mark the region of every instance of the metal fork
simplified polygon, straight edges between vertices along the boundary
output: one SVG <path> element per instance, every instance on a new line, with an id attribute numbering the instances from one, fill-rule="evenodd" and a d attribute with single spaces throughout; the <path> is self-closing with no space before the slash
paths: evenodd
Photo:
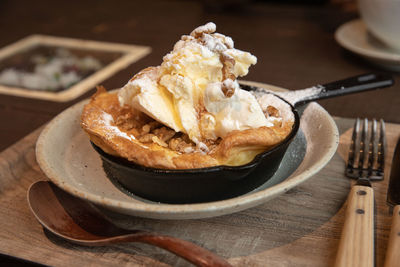
<path id="1" fill-rule="evenodd" d="M 368 120 L 364 119 L 360 134 L 360 119 L 357 118 L 354 127 L 348 157 L 348 162 L 345 173 L 347 177 L 357 179 L 356 183 L 352 188 L 348 197 L 345 221 L 337 254 L 335 266 L 362 266 L 371 267 L 375 265 L 374 254 L 374 193 L 370 181 L 379 181 L 384 179 L 384 162 L 386 142 L 384 121 L 380 119 L 380 131 L 377 130 L 377 121 L 373 119 L 370 131 L 368 125 Z"/>

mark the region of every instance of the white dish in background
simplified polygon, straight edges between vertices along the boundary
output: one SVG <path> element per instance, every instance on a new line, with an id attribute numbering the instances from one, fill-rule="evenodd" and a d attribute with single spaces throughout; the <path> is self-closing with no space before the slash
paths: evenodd
<path id="1" fill-rule="evenodd" d="M 400 49 L 400 0 L 391 0 L 387 1 L 377 0 L 358 0 L 358 5 L 360 14 L 369 31 L 376 37 L 387 45 L 396 49 Z"/>
<path id="2" fill-rule="evenodd" d="M 38 139 L 36 149 L 36 156 L 39 165 L 48 178 L 61 188 L 74 195 L 116 212 L 141 217 L 160 219 L 194 219 L 212 217 L 233 213 L 262 204 L 310 178 L 327 164 L 335 152 L 339 141 L 338 131 L 335 123 L 331 116 L 318 104 L 312 103 L 308 106 L 301 117 L 299 134 L 291 144 L 276 174 L 263 185 L 251 192 L 237 197 L 225 200 L 205 203 L 189 204 L 165 204 L 149 201 L 126 193 L 118 189 L 106 176 L 102 168 L 100 157 L 91 146 L 88 137 L 80 127 L 80 117 L 83 106 L 89 101 L 85 100 L 71 107 L 60 114 L 47 125 Z M 248 84 L 255 85 L 273 90 L 281 91 L 282 89 L 268 85 L 248 82 Z"/>
<path id="3" fill-rule="evenodd" d="M 365 58 L 375 64 L 386 69 L 396 71 L 400 71 L 400 51 L 389 47 L 377 39 L 369 33 L 365 24 L 361 19 L 357 19 L 344 24 L 337 29 L 335 33 L 335 40 L 343 47 Z"/>

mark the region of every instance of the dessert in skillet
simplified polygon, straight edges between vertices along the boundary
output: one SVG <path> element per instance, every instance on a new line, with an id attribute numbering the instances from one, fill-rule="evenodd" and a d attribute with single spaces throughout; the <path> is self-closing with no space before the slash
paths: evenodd
<path id="1" fill-rule="evenodd" d="M 294 121 L 294 117 L 288 104 L 271 94 L 257 98 L 249 92 L 241 89 L 236 79 L 247 74 L 250 66 L 256 63 L 257 59 L 249 53 L 234 48 L 234 44 L 231 38 L 216 32 L 215 23 L 208 23 L 195 29 L 188 35 L 184 35 L 175 45 L 173 50 L 165 56 L 160 66 L 147 68 L 139 72 L 123 87 L 115 92 L 108 92 L 101 87 L 84 108 L 81 119 L 81 125 L 88 134 L 91 141 L 108 154 L 121 157 L 143 166 L 166 169 L 183 169 L 200 168 L 221 165 L 238 166 L 252 161 L 256 155 L 277 145 L 291 132 Z"/>

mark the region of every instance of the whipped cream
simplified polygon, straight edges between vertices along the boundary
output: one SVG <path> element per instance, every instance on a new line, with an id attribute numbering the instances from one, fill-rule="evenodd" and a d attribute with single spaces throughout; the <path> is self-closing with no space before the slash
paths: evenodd
<path id="1" fill-rule="evenodd" d="M 175 45 L 173 50 L 164 57 L 161 65 L 157 67 L 151 67 L 141 72 L 128 82 L 118 93 L 120 105 L 128 105 L 143 112 L 178 132 L 188 133 L 189 138 L 199 146 L 203 144 L 202 140 L 208 139 L 214 140 L 220 137 L 224 137 L 234 130 L 242 130 L 274 125 L 265 116 L 262 109 L 253 95 L 240 88 L 236 78 L 247 74 L 249 67 L 257 62 L 256 57 L 247 52 L 235 49 L 233 40 L 229 37 L 215 32 L 217 26 L 213 23 L 208 23 L 193 30 L 190 35 L 184 35 Z"/>

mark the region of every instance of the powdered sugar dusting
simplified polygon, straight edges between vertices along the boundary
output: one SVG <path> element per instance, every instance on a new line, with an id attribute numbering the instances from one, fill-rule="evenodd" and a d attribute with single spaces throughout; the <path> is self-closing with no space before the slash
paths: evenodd
<path id="1" fill-rule="evenodd" d="M 124 132 L 120 131 L 118 127 L 111 124 L 115 121 L 114 120 L 113 118 L 110 114 L 103 112 L 101 117 L 106 129 L 113 134 L 120 137 L 127 139 L 131 141 L 135 140 L 135 137 L 131 135 L 129 135 Z"/>
<path id="2" fill-rule="evenodd" d="M 294 121 L 294 114 L 293 114 L 291 106 L 284 101 L 274 95 L 275 94 L 269 93 L 265 93 L 256 97 L 258 102 L 265 113 L 268 107 L 268 106 L 272 106 L 277 109 L 279 110 L 281 118 L 282 118 L 283 122 L 287 122 Z M 268 120 L 273 121 L 277 119 L 274 117 L 270 117 Z"/>
<path id="3" fill-rule="evenodd" d="M 283 92 L 273 92 L 277 95 L 283 98 L 287 101 L 293 105 L 298 102 L 299 102 L 310 99 L 315 96 L 322 92 L 324 89 L 324 87 L 319 85 L 320 86 L 314 86 L 306 89 L 300 90 L 291 91 Z"/>
<path id="4" fill-rule="evenodd" d="M 227 48 L 231 49 L 234 48 L 234 43 L 231 37 L 223 35 L 223 34 L 218 33 L 214 33 L 214 35 L 216 38 L 220 38 L 227 47 Z"/>
<path id="5" fill-rule="evenodd" d="M 240 90 L 240 87 L 237 81 L 236 80 L 234 81 L 231 79 L 229 78 L 227 79 L 222 82 L 221 89 L 222 91 L 222 87 L 228 88 L 230 90 L 234 92 L 237 90 Z"/>
<path id="6" fill-rule="evenodd" d="M 216 27 L 215 23 L 211 22 L 210 22 L 206 24 L 198 27 L 191 32 L 190 35 L 194 37 L 195 37 L 200 34 L 205 33 L 212 33 L 216 31 Z"/>
<path id="7" fill-rule="evenodd" d="M 204 34 L 201 39 L 203 42 L 205 47 L 206 47 L 211 51 L 218 53 L 221 53 L 227 50 L 227 46 L 224 44 L 223 40 L 219 38 L 215 38 L 214 36 L 208 34 Z"/>
<path id="8" fill-rule="evenodd" d="M 204 143 L 203 142 L 199 142 L 197 145 L 197 149 L 198 148 L 200 152 L 206 153 L 210 151 L 209 150 L 208 146 Z"/>
<path id="9" fill-rule="evenodd" d="M 265 88 L 257 88 L 257 90 L 256 91 L 252 91 L 252 93 L 256 98 L 260 98 L 261 97 L 265 94 L 273 94 L 278 96 L 284 99 L 291 104 L 294 105 L 299 102 L 311 99 L 325 90 L 324 86 L 319 85 L 308 88 L 300 90 L 286 91 L 280 92 L 269 90 Z"/>

